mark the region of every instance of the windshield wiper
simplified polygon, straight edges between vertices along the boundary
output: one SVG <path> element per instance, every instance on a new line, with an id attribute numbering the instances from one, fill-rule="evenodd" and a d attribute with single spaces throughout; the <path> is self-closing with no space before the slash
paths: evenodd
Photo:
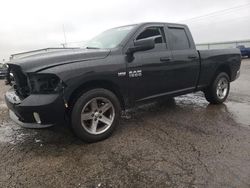
<path id="1" fill-rule="evenodd" d="M 95 47 L 86 47 L 86 49 L 99 49 L 101 48 Z"/>

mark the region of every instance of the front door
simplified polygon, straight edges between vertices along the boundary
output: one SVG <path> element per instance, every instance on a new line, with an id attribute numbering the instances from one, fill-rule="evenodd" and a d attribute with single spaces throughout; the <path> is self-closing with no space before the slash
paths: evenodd
<path id="1" fill-rule="evenodd" d="M 138 40 L 154 36 L 161 35 L 161 38 L 157 39 L 156 40 L 155 48 L 151 50 L 136 52 L 133 54 L 134 58 L 131 62 L 128 63 L 127 67 L 127 71 L 129 79 L 129 92 L 131 97 L 136 101 L 140 101 L 151 98 L 155 97 L 160 94 L 167 92 L 167 86 L 166 82 L 168 81 L 167 68 L 168 70 L 168 64 L 172 57 L 171 51 L 167 48 L 164 30 L 164 26 L 147 26 L 149 27 L 142 28 L 140 32 L 136 36 L 133 40 Z"/>

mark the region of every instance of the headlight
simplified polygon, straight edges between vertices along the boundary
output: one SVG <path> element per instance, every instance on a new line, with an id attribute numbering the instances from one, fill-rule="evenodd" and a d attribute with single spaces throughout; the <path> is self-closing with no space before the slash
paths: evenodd
<path id="1" fill-rule="evenodd" d="M 62 83 L 60 79 L 56 75 L 52 74 L 32 74 L 30 75 L 29 76 L 29 82 L 31 93 L 37 93 L 41 94 L 54 93 L 59 91 L 62 87 Z"/>

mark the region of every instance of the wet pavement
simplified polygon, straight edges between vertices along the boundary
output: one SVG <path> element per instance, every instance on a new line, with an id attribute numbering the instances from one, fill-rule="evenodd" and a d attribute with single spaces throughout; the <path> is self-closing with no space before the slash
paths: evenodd
<path id="1" fill-rule="evenodd" d="M 72 133 L 68 125 L 62 125 L 40 130 L 23 129 L 13 123 L 8 117 L 7 109 L 3 100 L 3 95 L 7 88 L 0 80 L 0 187 L 227 187 L 250 187 L 250 60 L 242 60 L 241 75 L 239 79 L 231 84 L 231 91 L 227 103 L 220 105 L 209 105 L 203 97 L 203 93 L 190 94 L 160 102 L 144 105 L 130 111 L 123 118 L 112 137 L 102 142 L 91 144 L 86 144 L 76 138 Z"/>

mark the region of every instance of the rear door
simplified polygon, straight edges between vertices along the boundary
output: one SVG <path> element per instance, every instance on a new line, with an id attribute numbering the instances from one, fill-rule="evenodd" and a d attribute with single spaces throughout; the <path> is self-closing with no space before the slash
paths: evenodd
<path id="1" fill-rule="evenodd" d="M 195 89 L 197 82 L 199 74 L 200 64 L 199 59 L 199 55 L 194 45 L 191 34 L 187 27 L 176 25 L 167 25 L 166 32 L 167 30 L 167 37 L 170 42 L 170 47 L 172 54 L 172 58 L 171 63 L 168 64 L 169 68 L 171 71 L 171 75 L 173 76 L 170 80 L 172 81 L 171 85 L 168 85 L 168 91 L 172 91 L 176 92 L 181 91 L 189 91 Z"/>

